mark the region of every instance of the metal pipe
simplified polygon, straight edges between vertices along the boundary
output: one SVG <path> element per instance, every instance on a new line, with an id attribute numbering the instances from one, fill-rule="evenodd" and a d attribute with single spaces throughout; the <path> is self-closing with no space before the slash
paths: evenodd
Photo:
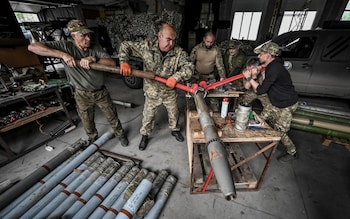
<path id="1" fill-rule="evenodd" d="M 350 126 L 349 126 L 328 122 L 316 120 L 309 118 L 302 117 L 294 115 L 292 119 L 292 123 L 293 122 L 300 124 L 313 126 L 317 127 L 324 128 L 337 131 L 349 133 L 350 135 Z"/>
<path id="2" fill-rule="evenodd" d="M 35 184 L 66 160 L 70 157 L 84 144 L 83 140 L 79 139 L 78 141 L 68 147 L 60 153 L 39 168 L 35 171 L 0 195 L 0 209 L 2 209 L 15 199 L 22 194 L 29 188 Z"/>
<path id="3" fill-rule="evenodd" d="M 116 100 L 112 100 L 113 103 L 119 105 L 131 108 L 134 108 L 135 106 L 135 104 L 127 102 L 120 101 Z"/>
<path id="4" fill-rule="evenodd" d="M 150 190 L 149 194 L 144 201 L 134 217 L 144 217 L 154 205 L 154 201 L 158 193 L 165 181 L 168 175 L 169 175 L 167 171 L 162 169 L 153 182 L 151 192 Z"/>
<path id="5" fill-rule="evenodd" d="M 23 193 L 4 208 L 2 210 L 0 213 L 0 218 L 7 214 L 9 212 L 18 205 L 26 198 L 35 191 L 41 186 L 46 183 L 49 179 L 63 168 L 64 166 L 78 155 L 79 151 L 75 154 L 74 154 L 68 158 L 65 162 L 62 163 L 43 178 L 40 180 L 38 180 L 38 182 L 29 188 Z"/>
<path id="6" fill-rule="evenodd" d="M 73 216 L 73 219 L 76 219 L 87 218 L 96 208 L 113 189 L 125 176 L 135 164 L 133 161 L 128 161 L 120 168 L 118 170 L 96 193 L 95 195 L 90 198 L 89 199 L 85 205 Z"/>
<path id="7" fill-rule="evenodd" d="M 171 192 L 175 186 L 177 180 L 174 176 L 170 175 L 169 175 L 161 188 L 161 189 L 157 195 L 155 203 L 148 213 L 145 215 L 144 219 L 153 219 L 158 218 L 160 214 L 168 199 Z"/>
<path id="8" fill-rule="evenodd" d="M 52 218 L 57 218 L 62 216 L 73 204 L 81 195 L 81 194 L 89 188 L 92 184 L 102 173 L 108 166 L 112 164 L 113 160 L 112 158 L 107 158 L 95 171 L 74 190 L 60 205 L 56 207 L 56 209 L 47 217 Z"/>
<path id="9" fill-rule="evenodd" d="M 115 219 L 129 219 L 133 217 L 133 216 L 141 205 L 152 188 L 152 183 L 154 180 L 156 176 L 156 174 L 150 171 L 147 175 L 141 182 L 131 196 L 126 202 L 119 213 Z"/>
<path id="10" fill-rule="evenodd" d="M 82 194 L 69 208 L 63 215 L 62 218 L 72 218 L 84 205 L 96 192 L 97 190 L 101 188 L 108 179 L 119 169 L 121 165 L 117 162 L 113 161 L 102 173 Z"/>
<path id="11" fill-rule="evenodd" d="M 291 124 L 291 128 L 297 129 L 313 133 L 321 134 L 327 136 L 337 137 L 343 139 L 350 139 L 350 133 L 341 132 L 332 130 L 329 129 L 312 126 L 300 124 L 293 122 Z"/>
<path id="12" fill-rule="evenodd" d="M 139 167 L 135 166 L 134 166 L 127 174 L 123 179 L 123 180 L 116 185 L 116 186 L 108 195 L 102 202 L 93 212 L 89 217 L 89 219 L 91 219 L 102 218 L 103 216 L 122 193 L 132 181 L 135 177 L 140 171 Z"/>
<path id="13" fill-rule="evenodd" d="M 25 218 L 31 218 L 35 216 L 45 205 L 50 202 L 68 185 L 72 182 L 97 159 L 97 153 L 95 156 L 91 156 L 83 163 L 70 174 L 53 189 L 42 198 L 32 207 L 24 214 L 20 217 Z"/>
<path id="14" fill-rule="evenodd" d="M 142 78 L 151 79 L 164 83 L 166 83 L 167 79 L 157 76 L 152 72 L 148 72 L 135 69 L 132 69 L 131 74 L 131 75 Z M 120 74 L 120 68 L 118 67 L 113 67 L 100 64 L 96 63 L 91 63 L 90 66 L 91 69 L 95 70 L 108 72 L 112 73 L 116 73 Z M 196 84 L 192 85 L 192 87 L 187 86 L 179 83 L 178 83 L 174 86 L 180 89 L 191 93 L 194 94 L 196 93 L 198 89 L 198 85 Z M 75 62 L 79 64 L 79 61 L 77 61 Z"/>
<path id="15" fill-rule="evenodd" d="M 204 133 L 208 152 L 211 164 L 214 170 L 215 176 L 217 180 L 221 190 L 226 200 L 233 200 L 236 196 L 236 191 L 235 187 L 232 173 L 226 155 L 226 151 L 222 142 L 219 137 L 215 124 L 212 118 L 209 113 L 208 107 L 205 102 L 202 93 L 198 93 L 194 95 L 194 99 L 196 106 L 201 126 Z"/>
<path id="16" fill-rule="evenodd" d="M 139 172 L 128 186 L 118 198 L 115 202 L 109 209 L 106 213 L 102 218 L 103 219 L 110 219 L 115 218 L 118 213 L 119 213 L 123 206 L 129 198 L 133 193 L 142 180 L 148 174 L 148 170 L 144 169 L 141 169 Z"/>
<path id="17" fill-rule="evenodd" d="M 345 117 L 350 118 L 350 112 L 342 110 L 332 109 L 328 108 L 324 108 L 310 105 L 303 105 L 299 104 L 298 107 L 298 109 L 301 109 L 315 112 L 328 114 L 333 115 L 335 115 L 341 117 Z"/>
<path id="18" fill-rule="evenodd" d="M 348 119 L 344 117 L 339 117 L 334 115 L 324 114 L 308 111 L 306 111 L 298 109 L 292 114 L 295 115 L 304 116 L 309 118 L 318 119 L 326 121 L 328 121 L 340 124 L 350 125 L 350 119 Z"/>
<path id="19" fill-rule="evenodd" d="M 72 182 L 63 190 L 50 202 L 40 211 L 32 218 L 35 219 L 45 218 L 49 215 L 75 190 L 80 184 L 90 176 L 93 172 L 105 159 L 103 156 L 102 158 L 100 153 L 96 153 L 92 156 L 97 156 L 97 157 L 89 167 Z"/>

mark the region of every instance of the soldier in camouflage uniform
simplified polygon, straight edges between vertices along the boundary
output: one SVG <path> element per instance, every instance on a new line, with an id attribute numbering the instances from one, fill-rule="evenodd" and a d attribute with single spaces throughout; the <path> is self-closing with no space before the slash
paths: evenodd
<path id="1" fill-rule="evenodd" d="M 270 101 L 268 97 L 267 93 L 261 94 L 259 95 L 252 90 L 250 82 L 244 79 L 243 80 L 243 85 L 246 90 L 243 95 L 241 99 L 241 102 L 247 103 L 251 103 L 253 100 L 258 99 L 261 103 L 264 108 L 267 104 L 270 104 Z M 252 79 L 256 81 L 261 85 L 263 81 L 265 78 L 265 70 L 261 65 L 260 67 L 260 62 L 258 58 L 257 57 L 253 57 L 248 60 L 244 71 L 251 71 Z"/>
<path id="2" fill-rule="evenodd" d="M 223 63 L 222 54 L 220 49 L 215 43 L 215 35 L 209 31 L 204 34 L 203 41 L 195 46 L 192 50 L 190 54 L 191 61 L 195 64 L 195 78 L 199 81 L 209 81 L 218 79 L 217 74 L 219 75 L 220 79 L 224 79 L 226 76 L 225 69 Z M 208 98 L 210 105 L 213 111 L 219 111 L 219 100 L 216 98 Z"/>
<path id="3" fill-rule="evenodd" d="M 265 78 L 261 85 L 259 83 L 252 79 L 252 75 L 250 71 L 244 71 L 245 80 L 249 82 L 258 95 L 265 93 L 267 93 L 271 103 L 266 105 L 261 114 L 261 118 L 267 121 L 271 121 L 272 124 L 275 130 L 279 131 L 281 135 L 281 141 L 286 148 L 287 153 L 280 156 L 277 159 L 281 161 L 287 161 L 295 159 L 297 151 L 295 145 L 288 136 L 287 133 L 289 131 L 292 118 L 292 113 L 297 109 L 298 103 L 298 96 L 295 90 L 289 73 L 285 68 L 282 61 L 276 57 L 279 53 L 279 46 L 273 42 L 269 42 L 261 47 L 253 50 L 258 56 L 260 62 L 265 69 Z"/>
<path id="4" fill-rule="evenodd" d="M 73 20 L 68 23 L 68 28 L 74 41 L 61 41 L 45 42 L 45 44 L 38 42 L 29 45 L 28 50 L 39 55 L 44 56 L 60 58 L 62 60 L 68 80 L 75 90 L 74 95 L 76 102 L 78 114 L 81 120 L 86 133 L 88 136 L 90 144 L 98 138 L 98 132 L 95 125 L 94 118 L 94 108 L 96 104 L 106 116 L 113 129 L 115 135 L 118 136 L 122 146 L 127 146 L 129 142 L 119 120 L 116 108 L 112 101 L 108 91 L 104 85 L 105 81 L 105 76 L 103 72 L 91 70 L 89 64 L 92 63 L 97 63 L 106 65 L 116 67 L 114 60 L 98 45 L 91 45 L 90 36 L 91 30 L 86 27 L 80 20 Z M 78 67 L 76 61 L 80 59 L 79 65 L 82 67 Z"/>
<path id="5" fill-rule="evenodd" d="M 145 101 L 143 113 L 142 126 L 140 130 L 142 137 L 139 147 L 140 150 L 145 150 L 148 143 L 148 137 L 151 133 L 154 127 L 155 116 L 160 105 L 164 105 L 168 112 L 169 128 L 171 129 L 171 133 L 179 142 L 184 141 L 178 123 L 179 112 L 177 102 L 177 93 L 174 88 L 176 83 L 190 79 L 193 73 L 194 67 L 185 51 L 181 48 L 175 45 L 176 33 L 173 27 L 168 24 L 162 24 L 162 25 L 158 34 L 158 39 L 154 41 L 147 40 L 140 42 L 136 42 L 126 41 L 122 42 L 119 50 L 120 68 L 121 72 L 125 77 L 131 74 L 131 68 L 128 63 L 130 56 L 133 56 L 142 58 L 144 63 L 144 70 L 155 73 L 155 75 L 165 78 L 168 78 L 166 84 L 161 83 L 157 81 L 149 79 L 144 79 L 144 89 Z"/>
<path id="6" fill-rule="evenodd" d="M 198 81 L 203 81 L 201 80 L 207 81 L 212 79 L 216 79 L 216 70 L 218 73 L 220 78 L 225 78 L 226 76 L 225 69 L 223 64 L 222 55 L 220 48 L 215 44 L 215 37 L 213 33 L 209 31 L 210 32 L 206 32 L 201 43 L 196 45 L 192 50 L 190 54 L 191 61 L 195 64 L 195 76 L 198 77 Z"/>
<path id="7" fill-rule="evenodd" d="M 242 72 L 242 71 L 245 67 L 247 60 L 246 56 L 241 50 L 242 43 L 237 40 L 230 40 L 228 44 L 228 48 L 223 57 L 223 62 L 225 67 L 226 73 L 227 78 L 238 74 Z M 242 81 L 242 79 L 238 79 L 240 80 L 237 80 L 232 83 L 236 90 L 243 90 Z"/>

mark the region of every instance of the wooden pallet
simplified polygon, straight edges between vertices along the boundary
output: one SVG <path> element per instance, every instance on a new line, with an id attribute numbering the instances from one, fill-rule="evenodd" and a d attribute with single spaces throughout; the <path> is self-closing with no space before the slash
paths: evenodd
<path id="1" fill-rule="evenodd" d="M 329 146 L 332 142 L 337 144 L 344 145 L 346 149 L 350 151 L 350 140 L 348 139 L 341 139 L 335 138 L 328 136 L 323 136 L 322 139 L 322 145 L 327 146 Z"/>
<path id="2" fill-rule="evenodd" d="M 209 160 L 209 156 L 205 144 L 199 143 L 195 143 L 193 146 L 192 175 L 191 178 L 191 193 L 194 194 L 202 193 L 201 191 L 208 176 L 212 168 Z M 257 184 L 257 180 L 252 170 L 248 164 L 244 164 L 232 171 L 236 189 L 238 190 L 243 189 L 251 189 L 256 188 Z M 243 153 L 240 148 L 238 144 L 234 143 L 225 143 L 226 147 L 225 147 L 230 167 L 234 165 L 245 158 Z M 221 192 L 216 180 L 215 175 L 213 175 L 207 187 L 205 192 Z"/>

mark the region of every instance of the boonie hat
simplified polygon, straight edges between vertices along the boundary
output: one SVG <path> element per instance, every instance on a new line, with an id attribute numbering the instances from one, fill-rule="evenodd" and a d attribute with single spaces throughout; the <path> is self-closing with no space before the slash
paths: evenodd
<path id="1" fill-rule="evenodd" d="M 228 44 L 228 48 L 230 49 L 239 48 L 242 44 L 240 41 L 236 40 L 230 40 Z"/>
<path id="2" fill-rule="evenodd" d="M 87 28 L 87 27 L 82 21 L 78 20 L 71 20 L 67 25 L 68 30 L 72 33 L 76 32 L 80 32 L 81 34 L 85 34 L 93 32 L 93 31 Z"/>
<path id="3" fill-rule="evenodd" d="M 269 42 L 267 43 L 261 47 L 257 48 L 254 49 L 254 53 L 258 54 L 262 52 L 270 53 L 272 55 L 277 56 L 279 53 L 279 48 L 278 44 L 277 44 L 273 42 Z"/>

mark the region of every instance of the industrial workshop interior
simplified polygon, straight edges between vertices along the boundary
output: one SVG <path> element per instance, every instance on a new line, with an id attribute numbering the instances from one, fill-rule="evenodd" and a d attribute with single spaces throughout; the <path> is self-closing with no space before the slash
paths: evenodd
<path id="1" fill-rule="evenodd" d="M 0 218 L 104 218 L 225 219 L 348 219 L 350 215 L 350 0 L 95 0 L 6 0 L 2 2 L 0 23 Z M 260 95 L 264 83 L 270 83 L 272 70 L 261 61 L 266 56 L 274 58 L 280 70 L 288 75 L 297 98 L 294 110 L 288 112 L 286 133 L 272 121 L 261 118 L 268 109 L 260 97 L 270 97 L 270 91 Z M 84 68 L 86 57 L 72 57 L 77 66 L 70 67 L 68 58 L 40 55 L 32 49 L 37 45 L 58 45 L 58 41 L 75 45 L 79 36 L 88 37 L 93 45 L 100 45 L 102 57 L 93 57 Z M 181 56 L 171 69 L 183 71 L 182 61 L 192 68 L 189 77 L 181 81 L 176 77 L 165 78 L 163 72 L 149 70 L 150 64 L 141 58 L 155 52 L 165 59 L 179 47 Z M 65 72 L 67 68 L 89 72 L 98 72 L 99 78 L 104 77 L 105 83 L 100 90 L 82 90 L 73 86 L 71 72 Z M 212 60 L 210 54 L 202 59 L 202 65 L 211 66 L 214 79 L 199 82 L 196 62 L 192 61 L 192 52 L 198 45 L 207 52 L 215 47 L 218 52 Z M 92 108 L 78 109 L 78 95 L 100 92 L 102 88 L 110 94 L 108 110 L 96 105 Z M 230 55 L 231 50 L 236 50 L 245 58 L 240 71 L 229 77 L 225 60 L 232 64 L 235 55 Z M 245 75 L 248 71 L 247 61 L 255 59 L 260 62 L 258 68 L 266 81 L 259 82 Z M 125 134 L 115 134 L 116 124 L 111 125 L 104 112 L 115 108 Z M 146 40 L 159 43 L 157 51 L 143 53 L 143 47 L 132 54 L 129 45 L 145 45 Z M 92 139 L 81 122 L 89 119 L 91 114 L 99 134 Z M 166 89 L 150 98 L 146 92 L 151 83 Z M 160 48 L 169 29 L 172 34 L 164 40 L 176 47 L 166 53 Z M 296 148 L 291 155 L 282 142 L 288 136 Z M 149 110 L 154 102 L 161 104 L 148 125 Z M 174 129 L 174 110 L 170 105 L 178 107 L 177 129 Z M 163 92 L 172 92 L 176 99 L 172 101 L 163 98 Z M 284 112 L 291 108 L 275 106 L 272 97 L 270 105 Z M 212 45 L 206 46 L 207 32 L 211 33 Z M 243 101 L 248 92 L 255 95 L 249 102 Z M 103 65 L 103 60 L 113 60 L 114 66 Z M 249 83 L 254 89 L 242 87 L 245 82 Z M 152 132 L 144 135 L 146 127 Z M 219 74 L 224 69 L 226 76 Z"/>

